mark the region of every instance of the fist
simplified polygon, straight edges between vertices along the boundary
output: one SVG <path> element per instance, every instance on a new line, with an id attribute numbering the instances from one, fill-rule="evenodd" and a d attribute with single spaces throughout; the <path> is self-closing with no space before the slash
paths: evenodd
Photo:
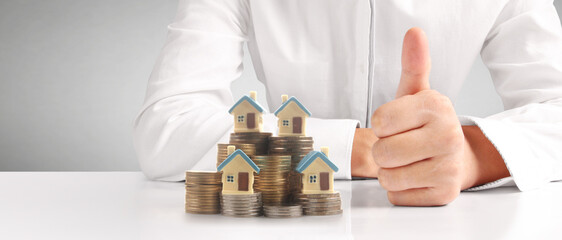
<path id="1" fill-rule="evenodd" d="M 375 111 L 372 117 L 372 130 L 379 139 L 374 143 L 373 150 L 374 160 L 379 167 L 378 178 L 382 187 L 388 191 L 388 200 L 395 205 L 422 206 L 431 206 L 444 205 L 452 201 L 459 195 L 466 177 L 463 156 L 465 145 L 465 140 L 462 128 L 458 120 L 451 101 L 445 96 L 429 88 L 429 75 L 431 64 L 427 40 L 424 32 L 418 28 L 412 28 L 405 35 L 402 54 L 402 73 L 395 100 L 383 105 Z"/>

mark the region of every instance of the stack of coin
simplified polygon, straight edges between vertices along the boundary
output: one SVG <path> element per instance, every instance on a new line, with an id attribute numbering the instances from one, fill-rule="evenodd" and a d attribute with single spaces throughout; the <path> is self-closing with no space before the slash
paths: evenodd
<path id="1" fill-rule="evenodd" d="M 287 154 L 292 156 L 292 169 L 295 169 L 298 164 L 303 157 L 313 150 L 313 144 L 314 142 L 312 137 L 300 136 L 282 136 L 278 137 L 269 137 L 269 153 L 274 154 Z"/>
<path id="2" fill-rule="evenodd" d="M 319 216 L 322 215 L 333 215 L 340 214 L 344 211 L 341 208 L 341 201 L 340 194 L 336 192 L 336 193 L 309 194 L 298 194 L 297 197 L 304 210 L 304 215 L 315 215 Z"/>
<path id="3" fill-rule="evenodd" d="M 254 144 L 221 144 L 219 142 L 218 147 L 217 162 L 216 166 L 218 167 L 228 156 L 228 152 L 227 147 L 231 145 L 235 146 L 235 149 L 241 149 L 251 159 L 255 155 L 256 149 Z"/>
<path id="4" fill-rule="evenodd" d="M 185 211 L 189 213 L 204 214 L 216 214 L 220 213 L 220 200 L 219 196 L 222 189 L 221 174 L 218 172 L 194 171 L 186 171 L 186 183 L 185 181 L 186 196 Z"/>
<path id="5" fill-rule="evenodd" d="M 291 171 L 288 176 L 289 186 L 289 190 L 291 197 L 291 201 L 294 201 L 295 195 L 301 191 L 302 185 L 301 178 L 301 174 L 294 171 L 294 170 L 298 164 L 309 152 L 313 151 L 313 144 L 314 142 L 312 137 L 300 136 L 282 136 L 278 137 L 270 137 L 269 142 L 269 152 L 272 154 L 286 154 L 291 155 Z"/>
<path id="6" fill-rule="evenodd" d="M 255 144 L 255 154 L 260 155 L 264 155 L 268 154 L 269 137 L 273 134 L 270 133 L 262 132 L 243 132 L 239 133 L 231 133 L 230 140 L 230 144 Z"/>
<path id="7" fill-rule="evenodd" d="M 288 202 L 289 192 L 289 188 L 287 176 L 290 170 L 291 164 L 291 155 L 257 155 L 252 159 L 260 169 L 260 173 L 255 178 L 255 190 L 262 193 L 262 198 L 265 205 L 280 205 Z"/>
<path id="8" fill-rule="evenodd" d="M 264 216 L 266 217 L 279 218 L 287 218 L 298 217 L 302 216 L 303 212 L 302 206 L 300 205 L 289 205 L 287 206 L 264 206 Z"/>
<path id="9" fill-rule="evenodd" d="M 288 175 L 289 193 L 289 202 L 293 203 L 297 202 L 296 195 L 300 194 L 301 193 L 302 187 L 302 179 L 301 181 L 302 174 L 299 173 L 294 170 L 291 170 Z"/>
<path id="10" fill-rule="evenodd" d="M 261 216 L 262 212 L 262 204 L 261 193 L 257 192 L 252 194 L 221 194 L 221 200 L 220 202 L 222 210 L 222 215 L 234 217 L 252 217 Z"/>

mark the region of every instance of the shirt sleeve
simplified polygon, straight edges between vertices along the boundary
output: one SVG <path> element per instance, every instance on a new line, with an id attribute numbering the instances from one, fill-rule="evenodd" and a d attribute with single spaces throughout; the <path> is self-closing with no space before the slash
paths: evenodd
<path id="1" fill-rule="evenodd" d="M 498 17 L 485 42 L 481 54 L 483 60 L 489 69 L 496 89 L 502 99 L 505 111 L 486 118 L 467 117 L 461 116 L 460 120 L 463 125 L 477 125 L 496 148 L 502 157 L 510 173 L 511 177 L 482 185 L 468 190 L 481 190 L 513 183 L 522 191 L 537 188 L 548 182 L 562 179 L 562 32 L 558 16 L 551 0 L 518 0 L 509 2 Z"/>
<path id="2" fill-rule="evenodd" d="M 217 143 L 226 136 L 232 127 L 232 119 L 228 112 L 229 107 L 234 103 L 229 85 L 242 74 L 243 45 L 247 40 L 249 13 L 247 2 L 240 0 L 215 0 L 211 1 L 201 0 L 179 0 L 176 18 L 168 27 L 167 39 L 149 79 L 145 101 L 141 111 L 134 123 L 134 144 L 141 169 L 149 179 L 177 181 L 184 178 L 184 171 L 198 166 L 212 163 L 205 163 Z"/>
<path id="3" fill-rule="evenodd" d="M 141 168 L 149 179 L 165 181 L 179 181 L 185 178 L 185 170 L 191 169 L 204 170 L 216 170 L 217 143 L 227 143 L 233 128 L 233 118 L 227 111 L 234 103 L 230 88 L 231 82 L 239 78 L 243 70 L 243 46 L 248 39 L 248 31 L 251 31 L 251 17 L 248 3 L 241 0 L 180 0 L 175 20 L 168 27 L 168 37 L 149 79 L 145 102 L 134 123 L 134 145 Z M 307 124 L 307 135 L 313 137 L 315 150 L 323 146 L 330 146 L 330 159 L 340 168 L 334 178 L 343 179 L 351 179 L 350 161 L 354 134 L 359 122 L 355 120 L 346 120 L 309 118 Z M 272 114 L 267 112 L 264 116 L 264 132 L 277 133 L 277 118 Z"/>

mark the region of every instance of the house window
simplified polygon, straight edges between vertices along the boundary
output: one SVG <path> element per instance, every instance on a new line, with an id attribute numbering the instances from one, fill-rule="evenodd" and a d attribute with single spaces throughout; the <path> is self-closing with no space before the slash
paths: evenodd
<path id="1" fill-rule="evenodd" d="M 289 126 L 289 120 L 283 120 L 282 122 L 282 126 Z"/>
<path id="2" fill-rule="evenodd" d="M 233 183 L 234 181 L 234 176 L 232 175 L 228 175 L 227 178 L 227 182 L 229 182 Z"/>
<path id="3" fill-rule="evenodd" d="M 317 175 L 310 175 L 309 178 L 309 183 L 317 183 Z"/>
<path id="4" fill-rule="evenodd" d="M 237 118 L 237 122 L 241 123 L 244 122 L 244 115 L 238 115 Z"/>

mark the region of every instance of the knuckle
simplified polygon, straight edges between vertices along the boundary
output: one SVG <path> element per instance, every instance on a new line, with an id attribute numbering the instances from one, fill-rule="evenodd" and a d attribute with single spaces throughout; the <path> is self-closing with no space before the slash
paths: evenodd
<path id="1" fill-rule="evenodd" d="M 378 180 L 381 187 L 388 190 L 389 185 L 389 181 L 388 170 L 384 169 L 380 169 L 378 173 Z"/>
<path id="2" fill-rule="evenodd" d="M 374 160 L 377 165 L 382 167 L 383 163 L 382 156 L 380 148 L 380 143 L 376 141 L 372 148 L 372 155 L 374 159 Z"/>
<path id="3" fill-rule="evenodd" d="M 374 112 L 374 113 L 371 120 L 371 124 L 374 132 L 376 136 L 381 136 L 385 133 L 384 130 L 388 124 L 386 110 L 385 106 L 384 105 L 380 107 Z"/>
<path id="4" fill-rule="evenodd" d="M 442 188 L 455 188 L 460 185 L 461 177 L 463 173 L 461 163 L 453 156 L 441 159 L 438 163 L 438 167 L 432 172 L 436 177 L 436 183 Z"/>
<path id="5" fill-rule="evenodd" d="M 387 168 L 392 167 L 391 163 L 391 159 L 390 152 L 387 145 L 384 140 L 378 140 L 373 146 L 373 154 L 374 160 L 377 165 L 382 168 Z"/>
<path id="6" fill-rule="evenodd" d="M 453 128 L 451 135 L 450 143 L 453 150 L 457 151 L 463 147 L 465 139 L 462 130 L 462 128 L 458 127 L 454 129 Z"/>
<path id="7" fill-rule="evenodd" d="M 424 96 L 423 100 L 423 104 L 424 108 L 429 109 L 430 111 L 439 112 L 437 113 L 447 112 L 453 109 L 454 109 L 452 103 L 449 98 L 445 96 L 434 90 L 427 90 L 427 92 Z"/>
<path id="8" fill-rule="evenodd" d="M 451 127 L 453 128 L 446 129 L 443 134 L 441 134 L 438 141 L 440 146 L 445 148 L 448 151 L 453 151 L 457 150 L 464 140 L 463 135 L 459 134 L 459 131 L 457 127 Z"/>
<path id="9" fill-rule="evenodd" d="M 461 128 L 455 125 L 450 127 L 445 127 L 435 135 L 435 147 L 442 150 L 446 152 L 451 152 L 458 151 L 462 146 L 464 142 L 464 135 Z"/>
<path id="10" fill-rule="evenodd" d="M 442 206 L 450 203 L 456 199 L 459 195 L 461 190 L 454 185 L 449 186 L 444 187 L 435 195 L 434 200 L 434 204 L 437 205 Z"/>
<path id="11" fill-rule="evenodd" d="M 381 169 L 380 171 L 379 169 L 379 183 L 381 187 L 388 191 L 399 191 L 399 184 L 395 181 L 399 178 L 394 177 L 392 171 L 390 170 L 385 169 Z M 382 172 L 382 176 L 381 178 L 381 174 Z"/>
<path id="12" fill-rule="evenodd" d="M 451 133 L 455 136 L 454 137 L 451 141 L 453 146 L 458 149 L 458 148 L 463 146 L 465 139 L 464 134 L 461 127 L 459 125 L 452 130 L 453 132 Z"/>
<path id="13" fill-rule="evenodd" d="M 399 202 L 397 194 L 392 192 L 387 192 L 387 197 L 390 203 L 394 205 L 400 205 L 400 202 Z"/>
<path id="14" fill-rule="evenodd" d="M 444 194 L 444 195 L 442 199 L 441 204 L 444 205 L 448 204 L 452 202 L 457 198 L 460 193 L 460 191 L 452 190 Z"/>

